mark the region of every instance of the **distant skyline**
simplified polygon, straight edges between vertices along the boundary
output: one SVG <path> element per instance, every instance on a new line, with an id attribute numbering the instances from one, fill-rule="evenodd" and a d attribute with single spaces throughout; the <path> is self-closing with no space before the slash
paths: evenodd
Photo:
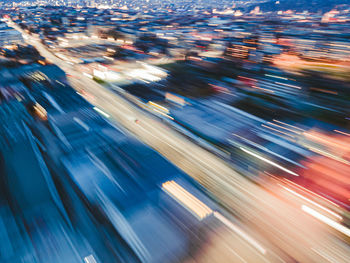
<path id="1" fill-rule="evenodd" d="M 236 7 L 249 12 L 258 6 L 262 12 L 271 12 L 293 10 L 299 12 L 305 11 L 314 12 L 327 12 L 335 8 L 344 9 L 350 7 L 350 0 L 218 0 L 167 0 L 166 1 L 160 0 L 136 0 L 132 1 L 112 0 L 49 0 L 45 1 L 35 0 L 2 0 L 1 4 L 10 4 L 13 2 L 17 3 L 22 2 L 29 2 L 33 3 L 38 2 L 51 3 L 53 4 L 62 2 L 69 3 L 113 3 L 118 5 L 123 5 L 129 3 L 137 3 L 138 1 L 143 3 L 167 5 L 168 4 L 185 4 L 190 6 L 191 4 L 203 7 L 216 8 L 220 9 Z"/>

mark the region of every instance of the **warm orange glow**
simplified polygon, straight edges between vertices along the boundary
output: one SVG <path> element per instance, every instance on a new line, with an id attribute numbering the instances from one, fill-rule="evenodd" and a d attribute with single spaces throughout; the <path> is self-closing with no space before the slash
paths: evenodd
<path id="1" fill-rule="evenodd" d="M 174 181 L 169 181 L 162 184 L 163 189 L 176 200 L 188 210 L 197 217 L 201 220 L 208 216 L 208 215 L 212 214 L 213 211 L 206 205 L 197 198 L 187 191 L 182 187 Z"/>

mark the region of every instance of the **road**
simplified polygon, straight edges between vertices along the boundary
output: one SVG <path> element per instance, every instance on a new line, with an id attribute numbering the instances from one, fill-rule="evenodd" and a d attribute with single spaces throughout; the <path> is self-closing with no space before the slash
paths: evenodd
<path id="1" fill-rule="evenodd" d="M 204 254 L 195 258 L 195 262 L 226 262 L 217 257 L 226 245 L 225 253 L 229 253 L 230 262 L 294 262 L 292 258 L 298 262 L 350 262 L 350 248 L 345 242 L 346 230 L 333 223 L 328 224 L 317 215 L 315 205 L 296 195 L 275 183 L 265 183 L 264 189 L 239 174 L 221 159 L 190 141 L 180 134 L 139 109 L 110 90 L 101 86 L 75 70 L 73 66 L 64 62 L 52 54 L 37 40 L 23 33 L 27 42 L 35 46 L 42 55 L 63 69 L 67 74 L 71 75 L 70 81 L 73 87 L 78 91 L 84 90 L 89 95 L 85 98 L 96 106 L 105 116 L 119 123 L 143 141 L 159 152 L 191 176 L 201 184 L 222 204 L 232 212 L 239 221 L 233 228 L 226 224 L 226 228 L 231 231 L 232 236 L 218 239 L 225 242 L 211 241 L 209 247 L 202 250 Z M 263 254 L 258 250 L 254 243 L 255 242 L 265 249 Z M 254 249 L 241 249 L 247 246 Z M 10 25 L 21 31 L 16 25 Z M 214 239 L 222 234 L 218 233 Z M 243 237 L 248 236 L 248 240 Z"/>

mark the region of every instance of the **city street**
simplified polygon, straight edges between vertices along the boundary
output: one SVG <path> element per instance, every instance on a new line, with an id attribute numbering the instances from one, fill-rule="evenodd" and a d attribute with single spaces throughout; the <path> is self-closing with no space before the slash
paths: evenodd
<path id="1" fill-rule="evenodd" d="M 119 123 L 137 137 L 156 150 L 202 185 L 217 201 L 231 212 L 235 221 L 229 221 L 214 213 L 215 220 L 208 225 L 208 229 L 217 221 L 220 225 L 219 231 L 208 241 L 208 245 L 201 248 L 201 252 L 193 256 L 193 262 L 224 262 L 217 255 L 230 258 L 234 262 L 290 262 L 291 257 L 300 262 L 350 262 L 350 247 L 343 241 L 350 236 L 348 227 L 341 227 L 333 221 L 322 220 L 318 212 L 318 206 L 296 195 L 275 181 L 261 182 L 264 187 L 258 185 L 237 172 L 223 160 L 192 142 L 165 124 L 136 107 L 126 100 L 107 88 L 100 85 L 93 80 L 75 70 L 73 65 L 67 63 L 58 58 L 49 51 L 36 39 L 25 33 L 14 24 L 9 24 L 22 33 L 27 42 L 37 48 L 41 55 L 64 70 L 69 77 L 70 84 L 87 100 L 96 107 L 96 111 L 111 121 Z"/>

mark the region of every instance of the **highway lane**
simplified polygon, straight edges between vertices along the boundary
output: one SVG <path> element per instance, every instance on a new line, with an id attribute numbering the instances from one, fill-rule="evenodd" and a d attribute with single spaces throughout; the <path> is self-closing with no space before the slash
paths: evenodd
<path id="1" fill-rule="evenodd" d="M 322 251 L 327 247 L 338 246 L 342 247 L 342 243 L 333 236 L 321 225 L 316 224 L 313 220 L 303 213 L 299 207 L 286 202 L 273 195 L 280 193 L 282 198 L 286 193 L 276 186 L 271 186 L 272 193 L 268 192 L 243 178 L 221 160 L 181 136 L 164 125 L 144 114 L 122 99 L 100 88 L 98 92 L 94 89 L 85 85 L 84 89 L 95 97 L 94 103 L 139 137 L 197 180 L 208 189 L 223 203 L 236 213 L 249 228 L 254 230 L 275 245 L 271 250 L 275 251 L 274 247 L 281 248 L 302 262 L 323 262 L 311 249 L 314 245 Z M 305 229 L 309 229 L 310 233 L 305 233 Z M 345 248 L 344 255 L 348 254 Z"/>
<path id="2" fill-rule="evenodd" d="M 303 200 L 297 198 L 291 199 L 290 194 L 276 184 L 266 184 L 265 190 L 243 177 L 235 171 L 222 160 L 186 139 L 186 138 L 162 123 L 141 111 L 124 99 L 90 79 L 75 71 L 73 66 L 59 59 L 47 50 L 39 41 L 27 36 L 27 41 L 38 49 L 41 54 L 59 66 L 69 74 L 73 76 L 70 80 L 73 87 L 79 91 L 83 90 L 93 96 L 85 96 L 89 101 L 104 112 L 111 120 L 115 120 L 197 180 L 205 187 L 240 220 L 240 227 L 262 245 L 267 250 L 263 257 L 260 252 L 256 250 L 249 256 L 242 256 L 244 249 L 235 249 L 231 253 L 238 261 L 233 262 L 289 262 L 292 257 L 301 262 L 350 262 L 350 249 L 341 239 L 338 231 L 330 227 L 311 216 L 302 209 Z M 231 230 L 232 236 L 227 244 L 230 251 L 232 244 L 241 239 L 235 232 Z M 196 262 L 208 262 L 203 256 L 195 258 Z M 204 251 L 204 255 L 212 253 L 213 245 Z M 219 251 L 224 246 L 216 246 L 215 253 Z M 240 242 L 241 245 L 250 246 L 249 242 Z"/>

